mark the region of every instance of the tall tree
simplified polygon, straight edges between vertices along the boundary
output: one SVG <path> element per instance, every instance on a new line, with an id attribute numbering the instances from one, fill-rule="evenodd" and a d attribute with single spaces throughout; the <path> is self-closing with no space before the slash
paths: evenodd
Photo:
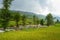
<path id="1" fill-rule="evenodd" d="M 20 13 L 16 12 L 15 17 L 14 15 L 14 19 L 16 23 L 16 28 L 17 26 L 16 30 L 18 30 L 19 26 L 19 23 L 18 23 L 20 20 Z"/>
<path id="2" fill-rule="evenodd" d="M 39 23 L 39 19 L 40 18 L 36 17 L 36 22 L 37 26 Z"/>
<path id="3" fill-rule="evenodd" d="M 56 23 L 60 23 L 60 21 L 57 19 Z"/>
<path id="4" fill-rule="evenodd" d="M 5 30 L 7 26 L 8 28 L 8 23 L 10 19 L 10 15 L 11 16 L 9 12 L 9 10 L 11 3 L 13 0 L 3 0 L 3 6 L 1 16 L 2 22 L 2 26 L 4 29 Z"/>
<path id="5" fill-rule="evenodd" d="M 44 21 L 45 20 L 41 19 L 40 24 L 43 25 L 44 25 Z"/>
<path id="6" fill-rule="evenodd" d="M 26 22 L 26 15 L 23 15 L 22 18 L 22 25 L 25 26 Z"/>
<path id="7" fill-rule="evenodd" d="M 33 15 L 33 24 L 36 25 L 36 17 L 37 16 Z"/>
<path id="8" fill-rule="evenodd" d="M 52 25 L 54 23 L 52 14 L 50 12 L 46 17 L 47 22 L 47 26 Z"/>

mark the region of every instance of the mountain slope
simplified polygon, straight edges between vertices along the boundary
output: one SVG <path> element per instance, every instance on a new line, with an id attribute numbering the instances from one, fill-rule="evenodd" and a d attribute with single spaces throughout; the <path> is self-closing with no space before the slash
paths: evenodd
<path id="1" fill-rule="evenodd" d="M 40 14 L 36 14 L 31 12 L 26 12 L 20 11 L 19 10 L 20 14 L 24 15 L 24 14 L 30 18 L 31 18 L 35 15 L 36 16 L 40 19 L 45 19 L 45 16 Z"/>
<path id="2" fill-rule="evenodd" d="M 40 19 L 45 19 L 46 16 L 45 16 L 41 14 L 37 14 L 32 12 L 28 12 L 20 11 L 10 10 L 11 13 L 15 13 L 18 12 L 22 15 L 26 15 L 28 18 L 32 18 L 33 16 L 34 15 L 38 17 Z M 57 19 L 60 20 L 60 17 L 59 16 L 53 15 L 55 18 L 56 21 Z M 0 12 L 1 14 L 1 10 L 0 8 Z"/>

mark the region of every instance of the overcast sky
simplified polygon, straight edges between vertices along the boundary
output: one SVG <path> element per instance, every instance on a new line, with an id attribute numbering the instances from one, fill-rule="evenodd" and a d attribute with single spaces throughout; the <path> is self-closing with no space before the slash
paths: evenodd
<path id="1" fill-rule="evenodd" d="M 49 13 L 51 13 L 55 15 L 60 16 L 60 0 L 14 0 L 12 3 L 11 8 L 9 9 L 16 10 L 24 11 L 33 12 L 37 14 L 41 14 L 46 15 Z M 2 0 L 0 0 L 0 9 L 2 6 Z"/>

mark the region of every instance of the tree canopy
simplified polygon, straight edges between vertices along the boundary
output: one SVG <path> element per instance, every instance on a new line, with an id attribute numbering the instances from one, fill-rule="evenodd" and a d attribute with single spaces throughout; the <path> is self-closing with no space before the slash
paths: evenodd
<path id="1" fill-rule="evenodd" d="M 53 24 L 54 23 L 52 14 L 50 13 L 46 16 L 47 24 L 48 26 Z"/>

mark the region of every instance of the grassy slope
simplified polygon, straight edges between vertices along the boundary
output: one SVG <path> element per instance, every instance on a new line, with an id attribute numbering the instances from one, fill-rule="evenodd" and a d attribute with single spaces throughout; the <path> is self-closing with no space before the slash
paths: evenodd
<path id="1" fill-rule="evenodd" d="M 45 28 L 35 29 L 34 30 L 30 29 L 28 30 L 30 31 L 25 30 L 27 31 L 14 31 L 2 33 L 0 33 L 0 40 L 60 40 L 60 26 L 59 28 L 60 24 L 54 27 L 55 26 L 53 26 Z"/>

